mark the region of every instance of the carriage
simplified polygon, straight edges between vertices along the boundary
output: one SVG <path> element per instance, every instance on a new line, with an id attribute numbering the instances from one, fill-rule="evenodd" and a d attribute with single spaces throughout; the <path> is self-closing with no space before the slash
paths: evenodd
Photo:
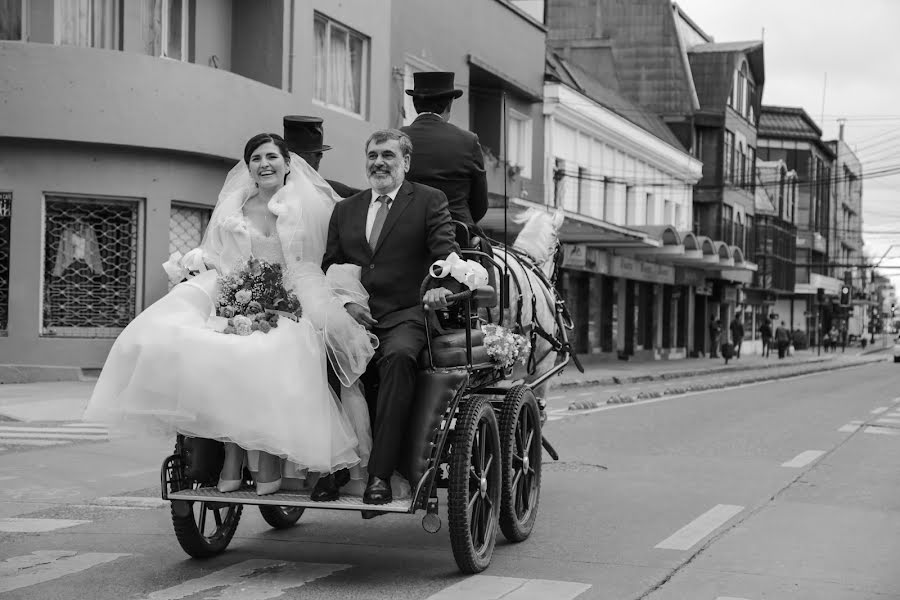
<path id="1" fill-rule="evenodd" d="M 412 488 L 409 497 L 378 506 L 363 503 L 361 497 L 342 494 L 338 501 L 313 502 L 307 493 L 283 490 L 271 495 L 257 496 L 251 488 L 222 494 L 215 486 L 218 475 L 213 441 L 177 436 L 174 454 L 165 459 L 161 474 L 162 498 L 170 501 L 174 530 L 181 547 L 194 558 L 209 558 L 224 551 L 233 537 L 245 505 L 257 505 L 265 521 L 277 530 L 293 526 L 308 508 L 362 512 L 364 519 L 380 513 L 414 513 L 424 510 L 423 529 L 435 534 L 440 528 L 438 488 L 447 488 L 447 517 L 453 555 L 460 570 L 465 573 L 482 572 L 490 563 L 498 530 L 512 543 L 527 539 L 535 523 L 540 495 L 542 448 L 557 460 L 556 452 L 541 433 L 545 415 L 540 389 L 572 360 L 581 369 L 566 337 L 572 325 L 563 301 L 557 297 L 554 283 L 560 248 L 554 233 L 544 257 L 495 243 L 488 248 L 460 232 L 464 256 L 493 268 L 493 284 L 453 295 L 454 307 L 440 315 L 429 313 L 427 345 L 418 359 L 420 368 L 401 470 Z M 480 325 L 486 322 L 508 322 L 530 337 L 531 351 L 526 364 L 514 368 L 491 360 Z M 423 290 L 433 282 L 430 274 L 422 284 Z M 539 301 L 546 305 L 541 323 Z"/>

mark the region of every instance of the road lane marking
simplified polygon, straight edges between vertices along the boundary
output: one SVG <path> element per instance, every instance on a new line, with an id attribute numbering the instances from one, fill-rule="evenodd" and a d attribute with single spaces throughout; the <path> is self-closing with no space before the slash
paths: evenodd
<path id="1" fill-rule="evenodd" d="M 715 599 L 717 600 L 747 600 L 749 599 L 734 597 L 726 597 L 720 596 Z"/>
<path id="2" fill-rule="evenodd" d="M 793 468 L 801 468 L 811 463 L 825 454 L 825 451 L 809 450 L 810 451 L 805 451 L 799 454 L 791 460 L 781 464 L 782 467 Z"/>
<path id="3" fill-rule="evenodd" d="M 551 598 L 555 600 L 572 600 L 592 587 L 588 584 L 574 582 L 478 575 L 474 575 L 430 596 L 425 600 L 458 600 L 462 598 L 470 600 L 543 600 Z"/>
<path id="4" fill-rule="evenodd" d="M 61 425 L 64 427 L 76 428 L 83 427 L 102 428 L 107 429 L 109 424 L 97 422 L 75 422 L 73 423 L 68 423 Z"/>
<path id="5" fill-rule="evenodd" d="M 890 418 L 880 418 L 876 420 L 876 423 L 891 424 L 893 425 L 900 424 L 900 419 Z"/>
<path id="6" fill-rule="evenodd" d="M 23 426 L 0 426 L 0 432 L 4 433 L 9 432 L 47 433 L 61 433 L 66 434 L 89 433 L 100 435 L 106 435 L 108 432 L 106 428 L 86 427 L 45 427 Z"/>
<path id="7" fill-rule="evenodd" d="M 300 587 L 310 582 L 348 568 L 352 565 L 282 561 L 262 559 L 249 559 L 200 578 L 190 580 L 178 585 L 148 594 L 148 600 L 181 600 L 217 588 L 226 588 L 217 591 L 216 598 L 232 598 L 244 600 L 266 600 L 281 597 L 289 590 Z"/>
<path id="8" fill-rule="evenodd" d="M 743 510 L 744 506 L 719 504 L 714 507 L 655 546 L 656 549 L 688 550 Z"/>
<path id="9" fill-rule="evenodd" d="M 10 476 L 6 475 L 8 476 L 0 476 L 0 481 L 6 481 L 16 479 L 19 477 L 17 476 Z"/>
<path id="10" fill-rule="evenodd" d="M 837 431 L 842 432 L 848 433 L 852 433 L 856 431 L 864 424 L 860 421 L 851 421 L 851 422 L 839 428 Z"/>
<path id="11" fill-rule="evenodd" d="M 99 565 L 111 562 L 119 558 L 130 556 L 130 554 L 100 553 L 87 553 L 79 554 L 74 551 L 36 551 L 28 555 L 12 557 L 0 563 L 0 593 L 8 592 L 14 590 L 35 585 L 80 572 Z"/>
<path id="12" fill-rule="evenodd" d="M 872 434 L 891 435 L 893 436 L 900 435 L 900 430 L 892 428 L 875 426 L 870 426 L 866 428 L 865 432 Z"/>
<path id="13" fill-rule="evenodd" d="M 891 409 L 888 407 L 879 407 L 870 411 L 871 414 L 875 414 L 876 415 L 881 414 Z"/>
<path id="14" fill-rule="evenodd" d="M 82 520 L 52 519 L 10 518 L 0 518 L 0 532 L 9 533 L 40 533 L 90 523 L 90 521 Z"/>

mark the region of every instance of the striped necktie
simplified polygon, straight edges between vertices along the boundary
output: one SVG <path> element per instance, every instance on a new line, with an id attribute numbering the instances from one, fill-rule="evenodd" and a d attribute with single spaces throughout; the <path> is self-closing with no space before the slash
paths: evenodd
<path id="1" fill-rule="evenodd" d="M 375 200 L 380 203 L 380 205 L 376 213 L 369 239 L 369 244 L 373 251 L 375 250 L 387 215 L 389 210 L 389 205 L 391 201 L 390 196 L 382 195 Z"/>

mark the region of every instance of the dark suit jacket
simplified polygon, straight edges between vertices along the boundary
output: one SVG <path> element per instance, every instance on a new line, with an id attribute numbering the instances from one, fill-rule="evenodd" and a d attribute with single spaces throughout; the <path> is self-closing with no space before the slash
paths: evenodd
<path id="1" fill-rule="evenodd" d="M 372 191 L 367 189 L 337 204 L 330 221 L 326 251 L 323 260 L 323 271 L 333 264 L 350 263 L 362 266 L 362 284 L 370 295 L 369 306 L 378 328 L 388 328 L 407 320 L 423 320 L 424 314 L 421 304 L 420 287 L 433 261 L 445 258 L 453 251 L 459 252 L 445 196 L 441 191 L 419 184 L 404 182 L 390 208 L 378 244 L 373 252 L 366 238 L 365 227 Z"/>
<path id="2" fill-rule="evenodd" d="M 348 198 L 356 193 L 360 192 L 360 190 L 346 185 L 340 182 L 326 179 L 326 183 L 328 183 L 337 194 L 342 198 Z"/>
<path id="3" fill-rule="evenodd" d="M 485 215 L 488 206 L 487 185 L 482 151 L 477 135 L 442 120 L 438 115 L 421 114 L 412 124 L 401 129 L 410 136 L 413 146 L 411 166 L 406 179 L 440 189 L 447 197 L 450 213 L 454 219 L 472 226 Z"/>

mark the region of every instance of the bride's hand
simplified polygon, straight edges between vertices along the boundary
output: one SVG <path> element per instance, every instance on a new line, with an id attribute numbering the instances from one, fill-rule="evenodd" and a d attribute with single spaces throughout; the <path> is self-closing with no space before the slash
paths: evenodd
<path id="1" fill-rule="evenodd" d="M 371 329 L 377 322 L 371 315 L 367 308 L 353 302 L 347 302 L 344 306 L 348 313 L 360 324 L 367 329 Z"/>

